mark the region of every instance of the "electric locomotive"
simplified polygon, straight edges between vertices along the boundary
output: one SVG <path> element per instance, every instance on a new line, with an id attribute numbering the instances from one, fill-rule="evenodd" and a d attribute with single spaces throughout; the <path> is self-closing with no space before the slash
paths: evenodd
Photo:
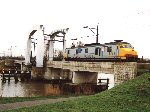
<path id="1" fill-rule="evenodd" d="M 106 44 L 94 43 L 82 45 L 80 44 L 77 46 L 73 46 L 70 48 L 66 48 L 64 56 L 64 59 L 67 61 L 111 61 L 120 60 L 135 61 L 139 58 L 138 57 L 137 51 L 135 51 L 133 46 L 129 43 L 127 42 L 123 42 L 123 40 L 114 40 L 114 42 L 104 43 Z"/>

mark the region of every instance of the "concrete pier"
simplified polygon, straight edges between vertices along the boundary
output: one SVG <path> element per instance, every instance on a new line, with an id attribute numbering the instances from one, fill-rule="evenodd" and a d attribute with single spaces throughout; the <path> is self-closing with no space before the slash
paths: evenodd
<path id="1" fill-rule="evenodd" d="M 115 84 L 118 84 L 131 79 L 135 78 L 135 77 L 137 74 L 137 63 L 135 62 L 115 62 L 114 65 L 114 76 Z"/>
<path id="2" fill-rule="evenodd" d="M 43 80 L 44 79 L 45 69 L 46 68 L 40 67 L 32 67 L 31 76 L 32 79 Z"/>

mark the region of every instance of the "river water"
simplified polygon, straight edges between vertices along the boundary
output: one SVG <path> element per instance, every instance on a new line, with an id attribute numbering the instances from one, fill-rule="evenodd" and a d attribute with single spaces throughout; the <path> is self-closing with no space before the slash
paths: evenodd
<path id="1" fill-rule="evenodd" d="M 62 89 L 60 89 L 60 85 L 56 84 L 52 84 L 45 82 L 41 82 L 37 81 L 39 82 L 34 81 L 24 82 L 18 81 L 16 84 L 14 79 L 10 80 L 10 82 L 6 81 L 6 83 L 2 83 L 1 76 L 0 79 L 0 97 L 25 97 L 42 96 L 58 95 L 62 95 L 63 93 Z M 109 83 L 109 87 L 108 89 L 112 88 L 113 86 L 114 88 L 114 77 L 110 74 L 101 74 L 97 77 L 100 78 L 106 78 L 104 79 L 108 78 L 110 79 Z"/>
<path id="2" fill-rule="evenodd" d="M 25 97 L 40 96 L 56 95 L 60 95 L 62 91 L 61 90 L 59 86 L 60 85 L 53 85 L 48 83 L 42 82 L 30 82 L 32 81 L 26 82 L 20 82 L 20 81 L 16 83 L 15 82 L 14 80 L 9 81 L 11 82 L 2 83 L 1 79 L 0 82 L 0 97 Z"/>

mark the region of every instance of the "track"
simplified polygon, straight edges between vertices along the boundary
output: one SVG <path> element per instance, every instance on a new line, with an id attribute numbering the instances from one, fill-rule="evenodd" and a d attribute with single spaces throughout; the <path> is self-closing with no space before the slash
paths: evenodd
<path id="1" fill-rule="evenodd" d="M 131 58 L 127 59 L 115 58 L 65 58 L 65 61 L 73 61 L 86 62 L 136 62 L 140 59 L 138 58 Z"/>

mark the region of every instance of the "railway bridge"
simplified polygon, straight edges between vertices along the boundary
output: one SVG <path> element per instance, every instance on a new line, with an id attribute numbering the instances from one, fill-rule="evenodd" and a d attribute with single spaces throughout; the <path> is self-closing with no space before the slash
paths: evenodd
<path id="1" fill-rule="evenodd" d="M 54 45 L 55 41 L 62 42 L 63 44 L 62 49 L 63 47 L 63 54 L 65 53 L 66 45 L 66 33 L 68 32 L 69 28 L 56 30 L 57 31 L 53 31 L 49 34 L 45 34 L 45 29 L 43 25 L 39 25 L 41 26 L 37 26 L 32 29 L 27 40 L 27 45 L 25 59 L 25 64 L 26 66 L 31 65 L 31 57 L 35 59 L 35 63 L 31 71 L 32 78 L 47 79 L 47 80 L 62 79 L 71 79 L 73 83 L 85 83 L 87 82 L 92 83 L 96 83 L 98 79 L 98 77 L 102 74 L 109 74 L 113 76 L 114 76 L 114 82 L 117 84 L 135 77 L 137 73 L 137 63 L 135 62 L 86 62 L 66 61 L 53 61 L 54 55 Z"/>

